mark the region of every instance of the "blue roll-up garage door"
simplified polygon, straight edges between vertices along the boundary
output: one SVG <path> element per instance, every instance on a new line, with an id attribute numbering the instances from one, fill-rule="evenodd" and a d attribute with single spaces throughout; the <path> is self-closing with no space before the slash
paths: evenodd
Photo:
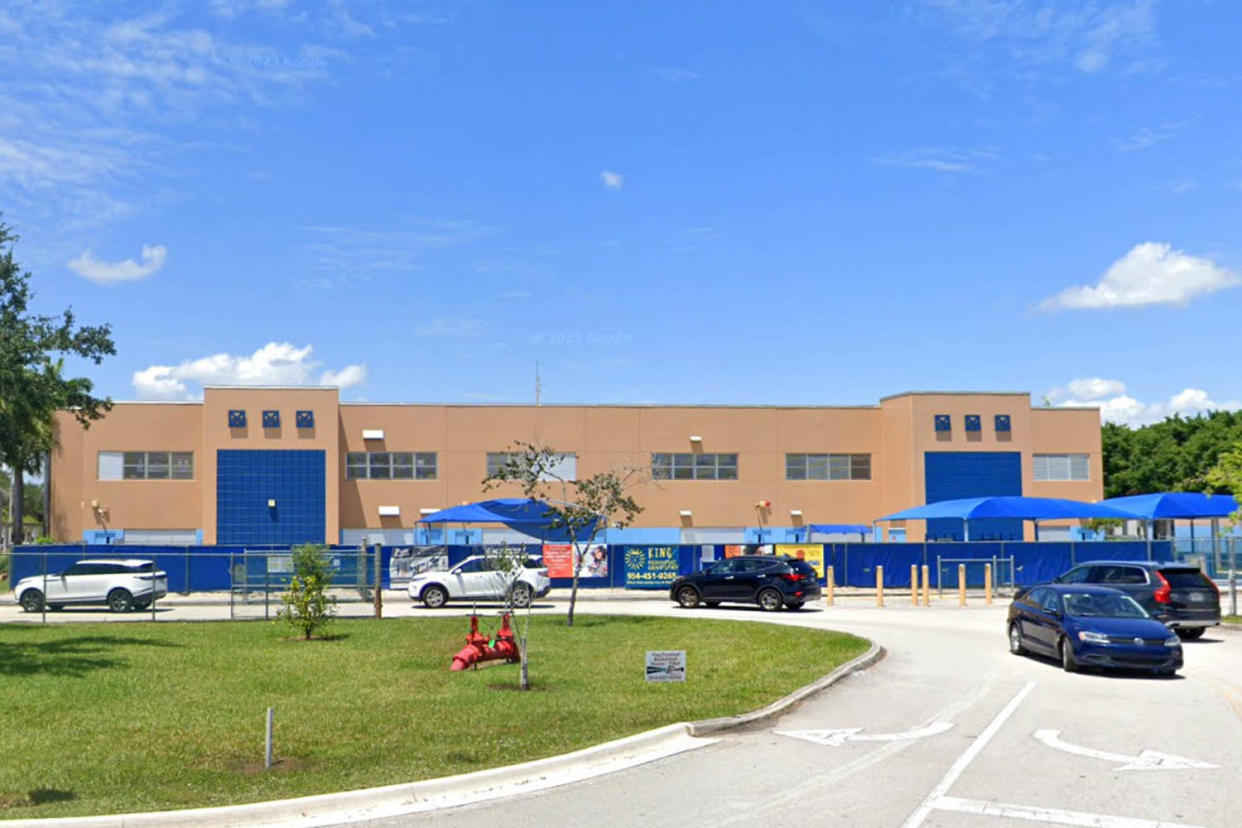
<path id="1" fill-rule="evenodd" d="M 321 450 L 217 450 L 217 543 L 221 545 L 299 544 L 325 542 L 325 452 Z"/>
<path id="2" fill-rule="evenodd" d="M 1019 452 L 925 452 L 925 503 L 956 499 L 992 496 L 1022 496 L 1021 456 Z M 970 540 L 1023 540 L 1022 520 L 984 519 L 971 521 Z M 954 519 L 932 519 L 927 521 L 927 540 L 964 540 L 963 521 Z"/>

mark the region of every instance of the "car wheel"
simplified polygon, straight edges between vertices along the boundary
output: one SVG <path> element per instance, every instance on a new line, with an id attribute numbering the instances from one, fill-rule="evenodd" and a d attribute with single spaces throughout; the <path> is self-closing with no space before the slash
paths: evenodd
<path id="1" fill-rule="evenodd" d="M 679 605 L 684 608 L 691 609 L 698 606 L 700 599 L 697 589 L 691 586 L 685 586 L 677 591 L 677 600 Z"/>
<path id="2" fill-rule="evenodd" d="M 514 607 L 519 608 L 524 608 L 530 606 L 532 599 L 532 592 L 530 587 L 525 584 L 516 584 L 511 591 L 511 602 Z"/>
<path id="3" fill-rule="evenodd" d="M 134 600 L 132 594 L 128 591 L 118 587 L 107 594 L 107 603 L 112 612 L 128 612 L 134 608 Z"/>
<path id="4" fill-rule="evenodd" d="M 135 601 L 134 607 L 138 610 L 144 610 L 149 608 L 152 603 L 150 599 L 143 599 L 145 600 Z"/>
<path id="5" fill-rule="evenodd" d="M 29 613 L 40 612 L 44 606 L 44 598 L 42 592 L 36 589 L 30 589 L 22 593 L 20 603 L 24 611 Z"/>
<path id="6" fill-rule="evenodd" d="M 446 590 L 442 587 L 433 585 L 426 588 L 422 593 L 421 597 L 425 606 L 429 608 L 441 608 L 447 603 L 448 597 Z"/>
<path id="7" fill-rule="evenodd" d="M 1206 628 L 1199 627 L 1197 628 L 1177 628 L 1175 631 L 1179 638 L 1186 641 L 1196 640 L 1200 638 L 1204 635 Z"/>
<path id="8" fill-rule="evenodd" d="M 782 595 L 776 589 L 763 589 L 757 596 L 757 603 L 762 610 L 770 612 L 779 610 L 783 605 Z"/>
<path id="9" fill-rule="evenodd" d="M 805 601 L 794 601 L 786 604 L 787 609 L 793 611 L 800 610 L 804 605 Z"/>
<path id="10" fill-rule="evenodd" d="M 1060 642 L 1059 646 L 1062 669 L 1067 672 L 1076 672 L 1079 668 L 1073 652 L 1072 646 L 1068 638 L 1063 637 Z"/>
<path id="11" fill-rule="evenodd" d="M 718 607 L 721 602 L 719 601 L 705 601 L 704 603 L 706 607 L 713 608 Z"/>
<path id="12" fill-rule="evenodd" d="M 1025 653 L 1025 648 L 1022 642 L 1022 637 L 1020 625 L 1017 621 L 1010 624 L 1008 634 L 1010 652 L 1015 655 L 1021 655 Z"/>

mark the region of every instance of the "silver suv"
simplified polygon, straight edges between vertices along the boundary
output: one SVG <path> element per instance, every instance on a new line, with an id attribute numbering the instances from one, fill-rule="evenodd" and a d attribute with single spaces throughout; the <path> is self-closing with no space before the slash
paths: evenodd
<path id="1" fill-rule="evenodd" d="M 105 605 L 114 612 L 124 612 L 134 609 L 145 609 L 155 600 L 167 595 L 167 573 L 156 569 L 154 561 L 134 559 L 88 559 L 75 563 L 61 573 L 31 576 L 18 581 L 13 590 L 17 601 L 26 612 L 40 612 L 45 606 L 51 610 L 58 610 L 69 605 Z"/>

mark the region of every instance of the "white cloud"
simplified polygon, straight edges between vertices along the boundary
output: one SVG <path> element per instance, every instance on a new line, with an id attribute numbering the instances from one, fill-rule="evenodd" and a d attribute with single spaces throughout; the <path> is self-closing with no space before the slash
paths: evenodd
<path id="1" fill-rule="evenodd" d="M 139 399 L 187 399 L 197 397 L 195 386 L 212 385 L 335 385 L 343 388 L 361 384 L 366 380 L 366 366 L 359 364 L 348 365 L 337 371 L 321 371 L 321 365 L 312 358 L 313 347 L 309 345 L 299 348 L 289 343 L 270 342 L 250 355 L 219 353 L 173 365 L 153 365 L 133 373 L 132 381 Z"/>
<path id="2" fill-rule="evenodd" d="M 483 323 L 480 319 L 452 317 L 437 317 L 415 328 L 414 335 L 421 337 L 471 337 L 481 335 L 483 331 Z"/>
<path id="3" fill-rule="evenodd" d="M 1096 285 L 1070 287 L 1040 303 L 1040 309 L 1091 309 L 1156 305 L 1162 304 L 1184 306 L 1193 299 L 1242 283 L 1238 275 L 1204 258 L 1192 256 L 1173 250 L 1168 243 L 1147 242 L 1135 246 L 1124 256 L 1112 264 Z"/>
<path id="4" fill-rule="evenodd" d="M 622 174 L 612 171 L 604 170 L 600 175 L 601 180 L 605 187 L 616 190 L 622 189 L 624 178 Z"/>
<path id="5" fill-rule="evenodd" d="M 167 248 L 161 245 L 148 246 L 144 245 L 141 251 L 141 264 L 131 258 L 116 262 L 109 262 L 96 259 L 89 249 L 76 258 L 68 262 L 67 266 L 77 274 L 97 283 L 107 285 L 131 281 L 138 281 L 152 276 L 164 266 L 167 256 Z"/>
<path id="6" fill-rule="evenodd" d="M 1242 411 L 1242 401 L 1216 402 L 1205 390 L 1188 387 L 1173 395 L 1167 401 L 1143 402 L 1125 393 L 1126 387 L 1122 381 L 1097 378 L 1084 378 L 1070 381 L 1065 387 L 1055 388 L 1048 392 L 1047 399 L 1058 407 L 1099 407 L 1102 421 L 1136 427 L 1160 421 L 1173 415 L 1192 416 L 1218 410 Z"/>
<path id="7" fill-rule="evenodd" d="M 922 147 L 898 155 L 884 156 L 870 159 L 875 163 L 933 170 L 938 172 L 959 173 L 975 172 L 984 164 L 996 159 L 996 153 L 988 149 L 974 149 L 960 150 L 932 147 Z"/>
<path id="8" fill-rule="evenodd" d="M 1188 124 L 1187 120 L 1176 122 L 1167 122 L 1155 127 L 1142 127 L 1136 130 L 1124 139 L 1118 141 L 1118 145 L 1121 150 L 1126 152 L 1146 149 L 1169 140 L 1173 138 L 1185 129 Z"/>

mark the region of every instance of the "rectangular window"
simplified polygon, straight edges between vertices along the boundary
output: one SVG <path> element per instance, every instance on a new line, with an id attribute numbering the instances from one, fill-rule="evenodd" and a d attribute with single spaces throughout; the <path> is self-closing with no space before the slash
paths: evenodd
<path id="1" fill-rule="evenodd" d="M 1078 482 L 1090 480 L 1088 454 L 1034 454 L 1033 459 L 1033 476 L 1035 481 L 1061 482 L 1070 481 Z"/>
<path id="2" fill-rule="evenodd" d="M 193 452 L 100 452 L 98 462 L 98 480 L 193 480 Z"/>
<path id="3" fill-rule="evenodd" d="M 786 480 L 871 480 L 871 454 L 806 454 L 786 454 Z"/>
<path id="4" fill-rule="evenodd" d="M 725 454 L 721 453 L 653 453 L 652 458 L 652 474 L 655 479 L 674 480 L 738 480 L 738 455 L 734 453 Z"/>
<path id="5" fill-rule="evenodd" d="M 349 480 L 358 479 L 390 480 L 437 479 L 437 455 L 433 452 L 420 453 L 408 452 L 349 452 L 346 456 L 345 478 Z"/>
<path id="6" fill-rule="evenodd" d="M 569 481 L 576 480 L 576 453 L 562 453 L 554 456 L 546 472 L 540 475 L 540 479 L 547 481 L 562 480 Z M 504 452 L 488 452 L 487 457 L 487 477 L 494 477 L 511 458 L 520 457 L 516 454 Z"/>

